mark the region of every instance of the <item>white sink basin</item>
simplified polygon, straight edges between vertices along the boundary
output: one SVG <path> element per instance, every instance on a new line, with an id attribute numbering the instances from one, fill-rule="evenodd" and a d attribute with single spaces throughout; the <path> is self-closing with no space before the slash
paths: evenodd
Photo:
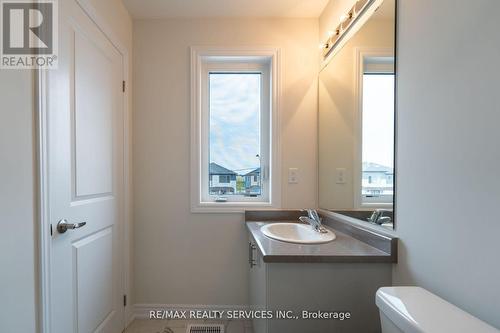
<path id="1" fill-rule="evenodd" d="M 336 237 L 335 233 L 327 229 L 327 233 L 320 233 L 316 231 L 309 225 L 297 223 L 271 223 L 261 227 L 261 230 L 264 235 L 270 238 L 287 242 L 305 244 L 314 244 L 327 243 L 334 240 Z"/>

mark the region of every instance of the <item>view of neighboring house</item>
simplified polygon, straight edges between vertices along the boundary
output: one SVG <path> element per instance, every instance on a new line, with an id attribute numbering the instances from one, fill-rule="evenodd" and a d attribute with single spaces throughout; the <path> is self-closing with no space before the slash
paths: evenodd
<path id="1" fill-rule="evenodd" d="M 212 162 L 209 166 L 209 188 L 210 194 L 220 195 L 229 194 L 236 194 L 237 183 L 236 179 L 237 173 Z"/>
<path id="2" fill-rule="evenodd" d="M 212 162 L 209 166 L 209 194 L 216 195 L 239 194 L 249 196 L 261 195 L 261 190 L 260 167 L 253 170 L 245 174 L 240 175 L 236 172 L 226 168 L 216 163 Z"/>
<path id="3" fill-rule="evenodd" d="M 393 183 L 394 177 L 394 172 L 393 168 L 374 163 L 367 162 L 363 162 L 362 169 L 362 195 L 367 196 L 376 197 L 386 195 L 393 195 L 393 191 L 394 187 Z"/>
<path id="4" fill-rule="evenodd" d="M 245 187 L 245 194 L 250 195 L 257 195 L 261 194 L 260 169 L 260 167 L 259 167 L 244 175 Z"/>

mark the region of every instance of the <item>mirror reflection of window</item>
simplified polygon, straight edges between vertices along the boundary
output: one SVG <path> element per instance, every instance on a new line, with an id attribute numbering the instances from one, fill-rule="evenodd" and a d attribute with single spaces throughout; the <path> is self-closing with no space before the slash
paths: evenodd
<path id="1" fill-rule="evenodd" d="M 362 175 L 361 189 L 362 204 L 389 204 L 393 203 L 394 185 L 393 181 L 394 169 L 394 93 L 395 77 L 393 67 L 394 59 L 390 57 L 372 57 L 364 59 L 364 68 L 362 80 Z"/>
<path id="2" fill-rule="evenodd" d="M 351 26 L 344 38 L 331 53 L 331 57 L 324 57 L 319 77 L 318 150 L 318 207 L 334 212 L 339 219 L 344 216 L 368 223 L 376 224 L 389 229 L 394 228 L 393 203 L 396 195 L 395 191 L 394 148 L 395 78 L 397 74 L 395 68 L 396 0 L 379 0 L 371 2 L 372 6 L 357 20 Z M 377 214 L 373 214 L 375 210 L 380 210 Z"/>

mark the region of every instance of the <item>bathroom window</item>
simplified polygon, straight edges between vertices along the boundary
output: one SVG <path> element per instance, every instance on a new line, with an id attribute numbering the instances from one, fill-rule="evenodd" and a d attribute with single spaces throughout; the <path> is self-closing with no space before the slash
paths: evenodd
<path id="1" fill-rule="evenodd" d="M 262 195 L 262 181 L 249 181 L 249 176 L 253 179 L 253 174 L 260 174 L 261 167 L 261 130 L 266 130 L 266 125 L 261 120 L 262 116 L 266 117 L 266 108 L 262 103 L 268 103 L 263 94 L 263 88 L 267 85 L 263 82 L 266 78 L 262 71 L 208 71 L 208 78 L 209 150 L 209 175 L 225 174 L 219 176 L 219 183 L 227 183 L 231 188 L 229 192 L 221 188 L 213 182 L 209 182 L 209 187 L 208 191 L 212 194 L 220 194 L 253 197 L 258 197 Z M 234 179 L 231 183 L 230 177 Z"/>
<path id="2" fill-rule="evenodd" d="M 254 55 L 255 51 L 232 50 L 226 54 L 220 50 L 193 48 L 192 57 L 192 87 L 193 91 L 192 126 L 193 143 L 192 148 L 192 210 L 196 212 L 211 211 L 240 211 L 248 207 L 277 206 L 279 195 L 277 183 L 278 157 L 276 97 L 277 60 L 276 53 L 267 51 L 268 55 Z"/>

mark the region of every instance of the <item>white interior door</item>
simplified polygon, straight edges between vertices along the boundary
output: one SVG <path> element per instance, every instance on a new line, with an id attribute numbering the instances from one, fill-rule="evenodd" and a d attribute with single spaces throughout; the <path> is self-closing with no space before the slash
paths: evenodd
<path id="1" fill-rule="evenodd" d="M 121 332 L 124 327 L 122 244 L 123 239 L 124 143 L 124 119 L 122 83 L 123 77 L 123 57 L 74 0 L 59 1 L 59 69 L 47 71 L 47 116 L 48 202 L 50 221 L 52 228 L 50 274 L 50 311 L 51 333 Z M 82 226 L 63 232 L 57 228 L 58 222 L 64 219 L 69 225 Z"/>

